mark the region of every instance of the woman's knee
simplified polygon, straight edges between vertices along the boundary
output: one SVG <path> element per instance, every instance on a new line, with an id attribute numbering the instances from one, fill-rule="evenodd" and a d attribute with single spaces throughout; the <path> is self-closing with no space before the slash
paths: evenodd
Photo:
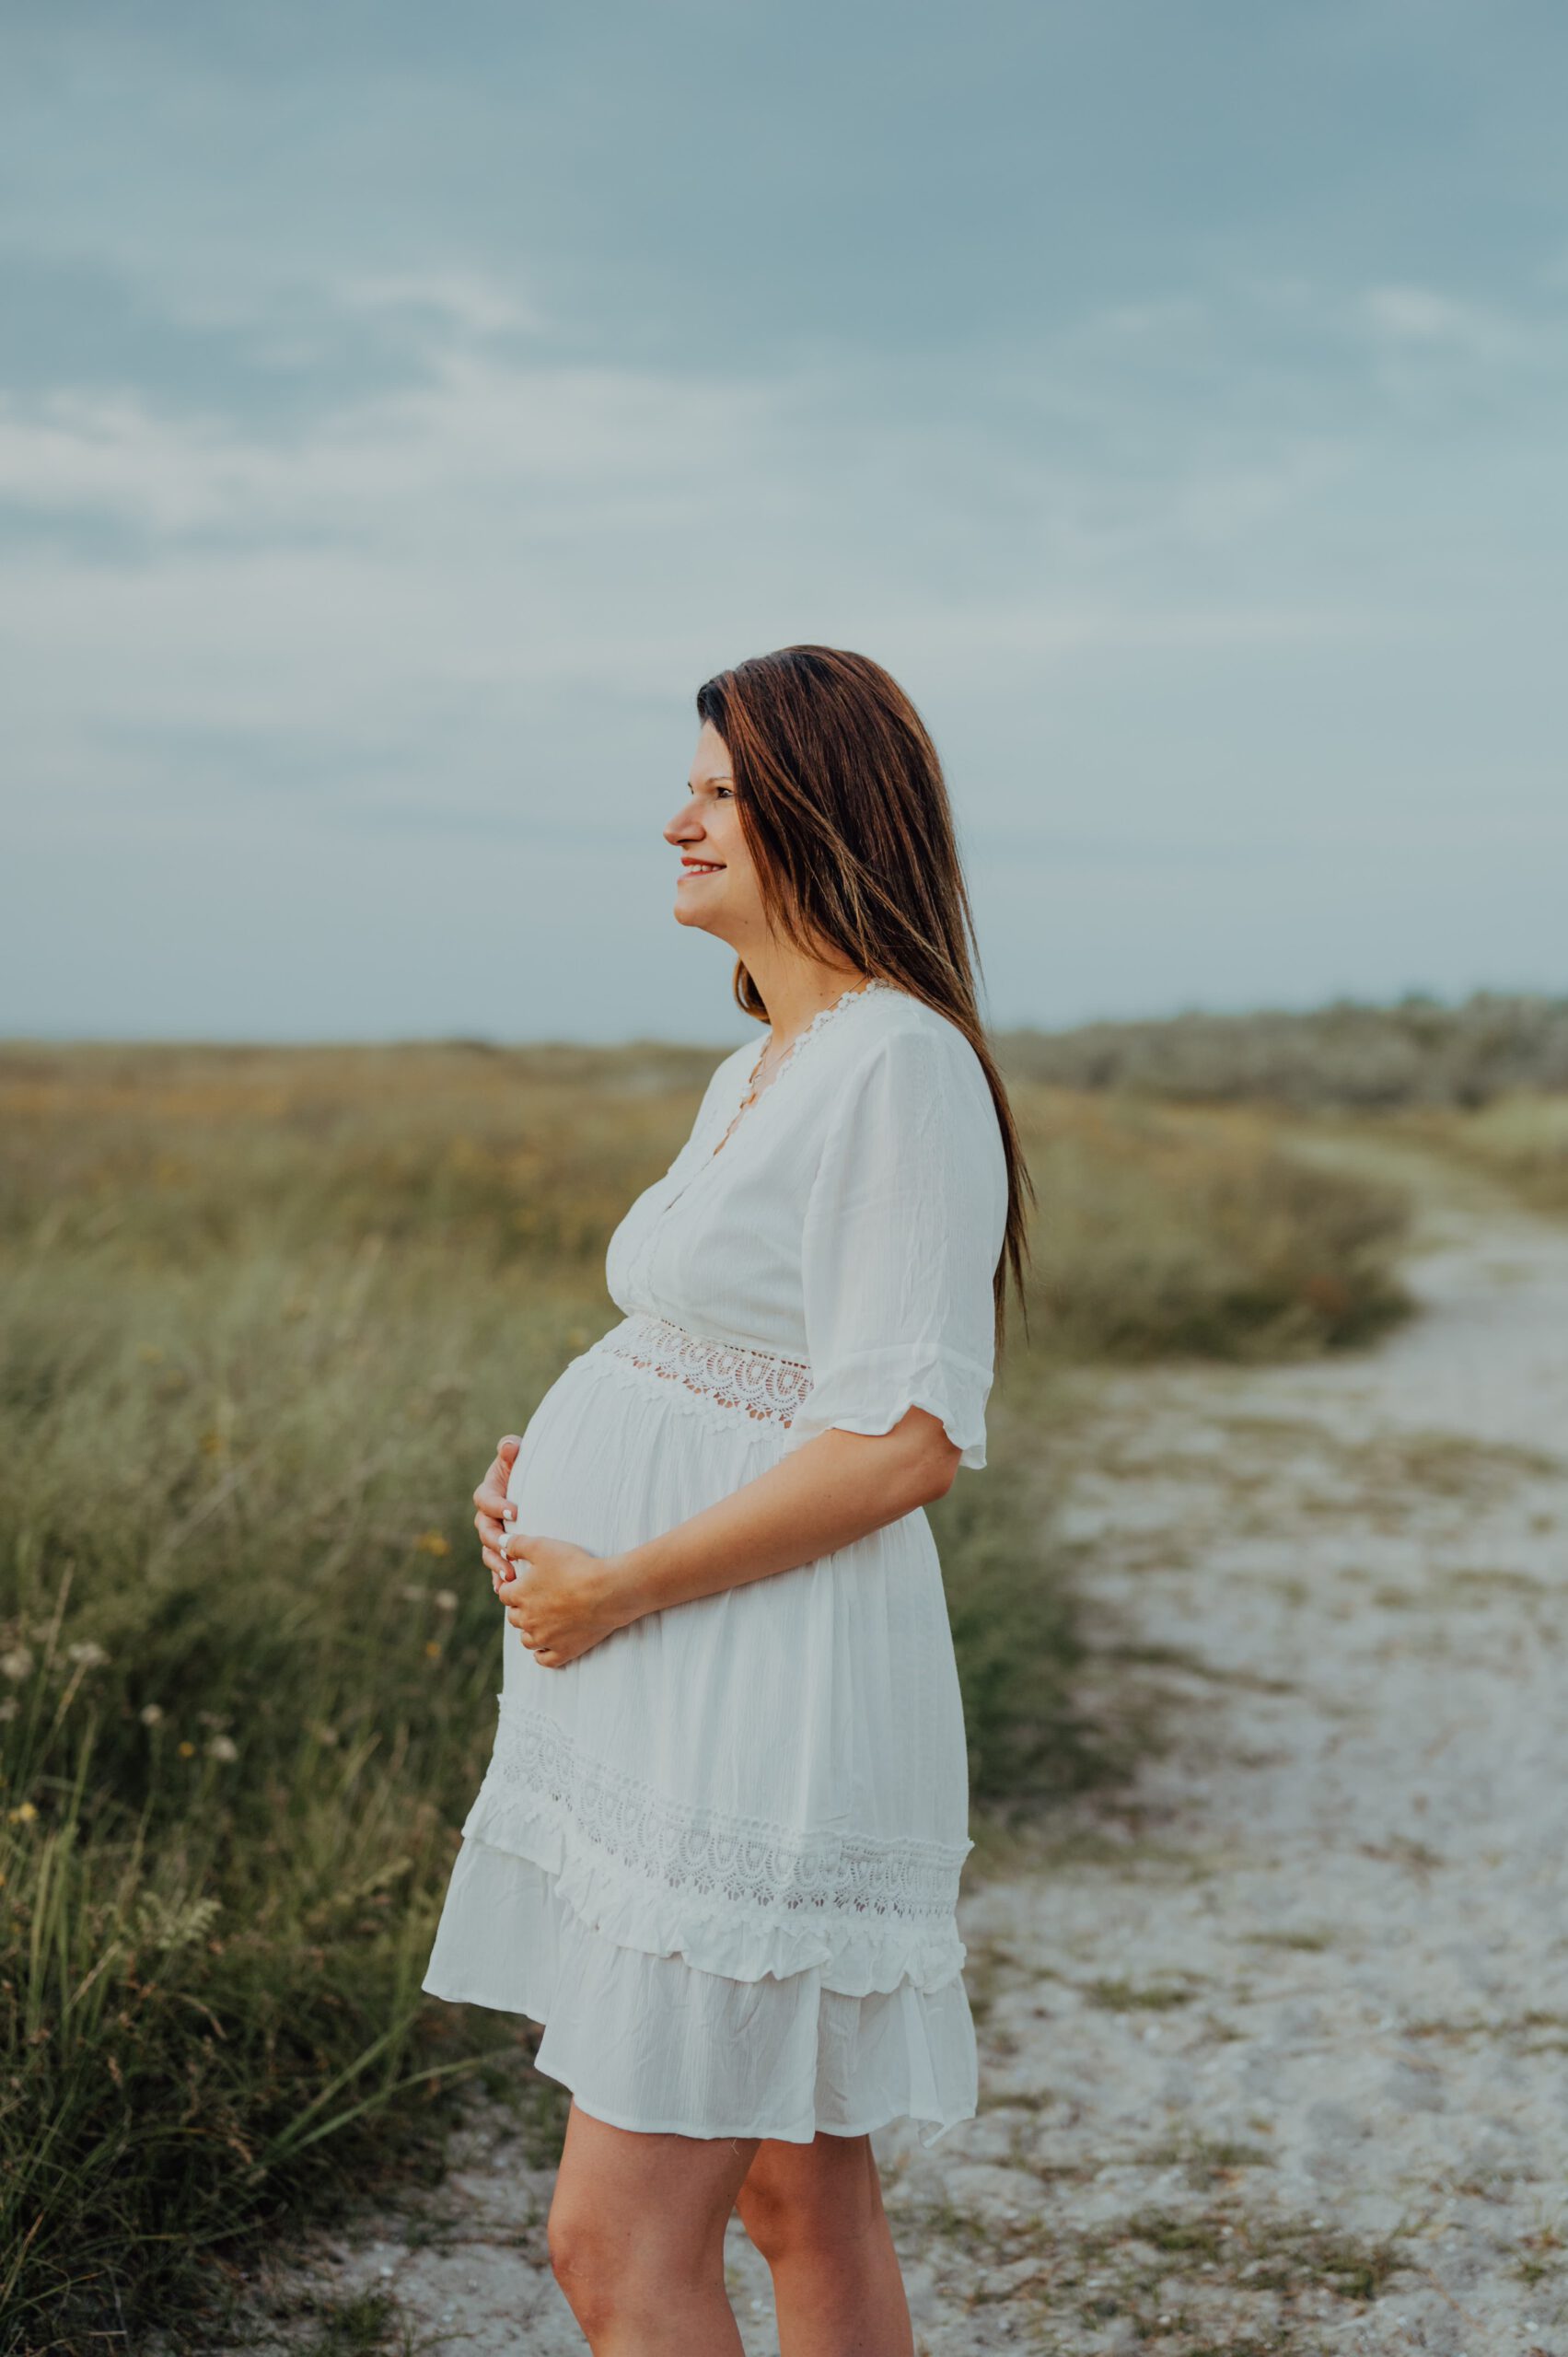
<path id="1" fill-rule="evenodd" d="M 631 2337 L 637 2346 L 643 2321 L 656 2328 L 640 2336 L 665 2347 L 671 2311 L 723 2295 L 723 2239 L 735 2196 L 758 2148 L 754 2140 L 704 2140 L 618 2130 L 586 2114 L 573 2103 L 547 2230 L 554 2276 L 589 2340 Z"/>
<path id="2" fill-rule="evenodd" d="M 793 2241 L 799 2239 L 802 2223 L 796 2208 L 781 2189 L 770 2182 L 755 2183 L 749 2177 L 736 2204 L 749 2240 L 770 2265 L 786 2255 Z"/>
<path id="3" fill-rule="evenodd" d="M 818 2145 L 786 2153 L 761 2151 L 743 2184 L 738 2205 L 748 2236 L 770 2266 L 804 2253 L 822 2255 L 857 2244 L 877 2227 L 882 2212 L 873 2162 L 862 2140 L 823 2140 Z"/>
<path id="4" fill-rule="evenodd" d="M 602 2223 L 574 2203 L 562 2200 L 558 2194 L 551 2208 L 547 2223 L 548 2248 L 552 2273 L 583 2330 L 590 2337 L 621 2310 L 625 2300 L 626 2252 L 617 2250 L 614 2238 L 605 2233 Z"/>
<path id="5" fill-rule="evenodd" d="M 558 2180 L 547 2223 L 548 2254 L 555 2279 L 589 2341 L 613 2325 L 625 2331 L 645 2319 L 656 2323 L 667 2317 L 670 2306 L 723 2282 L 723 2230 L 733 2189 L 726 2189 L 722 2207 L 710 2218 L 699 2201 L 664 2209 L 651 2202 L 618 2203 L 611 2189 L 588 2177 L 563 2175 Z"/>

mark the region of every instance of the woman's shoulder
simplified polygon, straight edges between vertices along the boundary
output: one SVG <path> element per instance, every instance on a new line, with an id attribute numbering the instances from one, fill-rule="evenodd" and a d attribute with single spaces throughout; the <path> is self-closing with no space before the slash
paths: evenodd
<path id="1" fill-rule="evenodd" d="M 914 993 L 893 984 L 881 984 L 865 994 L 865 1021 L 844 1043 L 852 1064 L 890 1062 L 896 1069 L 908 1072 L 916 1083 L 923 1075 L 938 1082 L 948 1079 L 970 1089 L 978 1087 L 990 1101 L 990 1089 L 984 1069 L 970 1038 L 958 1022 Z"/>
<path id="2" fill-rule="evenodd" d="M 912 993 L 889 989 L 867 994 L 852 1023 L 838 1027 L 834 1056 L 820 1067 L 819 1170 L 839 1176 L 876 1166 L 918 1171 L 932 1196 L 999 1206 L 1004 1218 L 1009 1177 L 999 1111 L 984 1065 L 962 1026 Z"/>

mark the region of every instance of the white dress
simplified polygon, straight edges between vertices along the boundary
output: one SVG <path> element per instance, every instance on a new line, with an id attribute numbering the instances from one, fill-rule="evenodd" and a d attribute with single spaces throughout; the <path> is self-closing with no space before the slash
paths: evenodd
<path id="1" fill-rule="evenodd" d="M 918 1509 L 826 1558 L 640 1619 L 561 1670 L 541 1667 L 504 1621 L 504 1682 L 494 1756 L 466 1821 L 424 1987 L 442 1998 L 508 2010 L 546 2025 L 536 2060 L 592 2117 L 629 2130 L 809 2142 L 819 2130 L 853 2136 L 909 2116 L 926 2142 L 976 2108 L 976 2052 L 954 1906 L 969 1842 L 966 1735 L 940 1569 L 926 1514 Z M 994 1108 L 979 1059 L 958 1028 L 908 993 L 878 981 L 846 994 L 811 1022 L 738 1120 L 759 1048 L 749 1041 L 717 1066 L 689 1139 L 666 1174 L 633 1202 L 608 1247 L 607 1285 L 623 1318 L 567 1365 L 529 1420 L 509 1483 L 519 1529 L 614 1553 L 668 1529 L 737 1490 L 826 1427 L 883 1434 L 916 1404 L 939 1416 L 968 1467 L 984 1466 L 984 1410 L 993 1375 L 993 1283 L 1008 1208 L 1005 1163 Z"/>

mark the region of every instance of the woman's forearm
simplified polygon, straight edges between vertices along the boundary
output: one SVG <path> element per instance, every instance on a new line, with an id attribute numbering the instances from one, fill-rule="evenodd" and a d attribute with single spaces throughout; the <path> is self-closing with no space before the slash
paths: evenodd
<path id="1" fill-rule="evenodd" d="M 945 1493 L 959 1457 L 936 1418 L 912 1408 L 892 1433 L 865 1436 L 832 1428 L 816 1435 L 744 1486 L 675 1527 L 607 1562 L 607 1576 L 631 1619 L 778 1573 L 838 1550 Z"/>

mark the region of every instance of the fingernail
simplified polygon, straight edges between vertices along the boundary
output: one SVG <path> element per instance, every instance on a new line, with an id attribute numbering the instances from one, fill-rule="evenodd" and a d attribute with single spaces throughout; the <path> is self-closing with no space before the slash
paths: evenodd
<path id="1" fill-rule="evenodd" d="M 517 1508 L 513 1504 L 509 1504 L 505 1508 L 504 1518 L 506 1523 L 514 1524 L 517 1517 Z"/>

